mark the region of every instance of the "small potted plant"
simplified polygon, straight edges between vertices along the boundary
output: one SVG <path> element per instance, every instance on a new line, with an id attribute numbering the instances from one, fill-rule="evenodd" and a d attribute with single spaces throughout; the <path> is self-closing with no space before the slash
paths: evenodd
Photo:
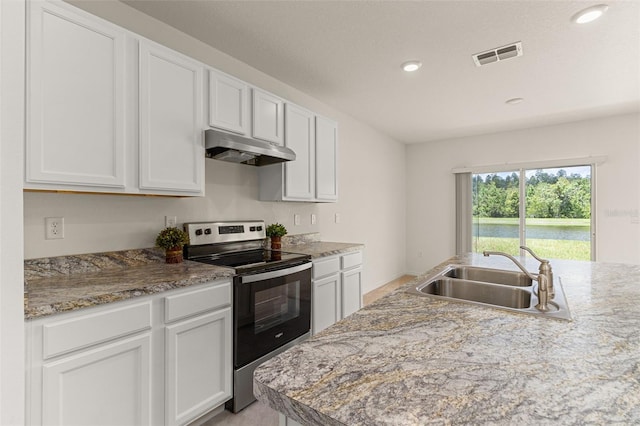
<path id="1" fill-rule="evenodd" d="M 278 223 L 270 224 L 266 229 L 266 235 L 271 238 L 271 250 L 281 250 L 281 237 L 287 234 L 287 230 L 283 225 Z"/>
<path id="2" fill-rule="evenodd" d="M 182 230 L 175 227 L 169 227 L 161 230 L 156 239 L 156 245 L 161 248 L 165 249 L 166 259 L 166 263 L 181 263 L 183 260 L 183 246 L 189 242 L 188 234 Z"/>

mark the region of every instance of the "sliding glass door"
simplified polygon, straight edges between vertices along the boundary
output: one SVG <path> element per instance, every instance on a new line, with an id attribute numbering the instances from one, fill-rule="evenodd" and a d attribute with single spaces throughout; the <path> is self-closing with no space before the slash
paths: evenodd
<path id="1" fill-rule="evenodd" d="M 519 245 L 526 245 L 535 251 L 540 257 L 561 259 L 592 260 L 592 173 L 591 166 L 572 166 L 572 167 L 538 169 L 523 169 L 505 172 L 472 174 L 472 248 L 475 253 L 490 250 L 502 251 L 514 255 L 520 255 Z"/>
<path id="2" fill-rule="evenodd" d="M 472 246 L 474 252 L 481 252 L 485 250 L 505 252 L 514 255 L 519 255 L 520 237 L 520 175 L 519 171 L 478 174 L 472 175 Z"/>

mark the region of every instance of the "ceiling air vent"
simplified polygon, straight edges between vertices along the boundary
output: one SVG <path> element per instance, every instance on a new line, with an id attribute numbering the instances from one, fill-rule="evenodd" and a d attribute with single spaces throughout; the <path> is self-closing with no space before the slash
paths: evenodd
<path id="1" fill-rule="evenodd" d="M 472 56 L 475 64 L 479 67 L 491 63 L 496 62 L 510 58 L 522 55 L 522 46 L 521 42 L 517 42 L 508 45 L 486 51 L 476 54 Z"/>

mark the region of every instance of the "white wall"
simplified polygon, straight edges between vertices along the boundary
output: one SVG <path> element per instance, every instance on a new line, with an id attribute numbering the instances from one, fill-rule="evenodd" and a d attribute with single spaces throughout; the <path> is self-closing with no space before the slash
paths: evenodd
<path id="1" fill-rule="evenodd" d="M 597 168 L 596 185 L 596 253 L 598 261 L 640 263 L 640 226 L 638 214 L 640 202 L 640 114 L 629 114 L 594 120 L 427 143 L 407 147 L 407 265 L 409 271 L 422 272 L 455 254 L 455 209 L 453 168 L 534 161 L 577 158 L 604 155 L 609 159 Z"/>
<path id="2" fill-rule="evenodd" d="M 405 201 L 404 178 L 405 150 L 404 145 L 385 136 L 358 121 L 247 65 L 119 2 L 73 1 L 72 3 L 128 29 L 188 55 L 339 122 L 339 203 L 332 204 L 259 202 L 257 168 L 213 160 L 206 160 L 206 198 L 170 198 L 48 193 L 24 193 L 25 258 L 32 258 L 152 246 L 156 234 L 164 225 L 164 215 L 177 215 L 179 223 L 204 220 L 263 219 L 269 223 L 276 221 L 283 223 L 291 234 L 320 232 L 325 241 L 366 243 L 365 291 L 369 291 L 403 274 L 405 270 Z M 63 216 L 65 220 L 65 240 L 44 240 L 44 217 Z M 301 215 L 302 225 L 293 225 L 293 213 Z M 317 225 L 310 225 L 311 212 L 318 215 Z M 334 213 L 341 213 L 340 224 L 334 223 Z"/>
<path id="3" fill-rule="evenodd" d="M 24 393 L 25 389 L 23 287 L 22 179 L 22 158 L 24 131 L 24 99 L 24 3 L 20 1 L 6 2 L 1 0 L 0 5 L 0 183 L 0 382 L 0 425 L 24 425 Z"/>

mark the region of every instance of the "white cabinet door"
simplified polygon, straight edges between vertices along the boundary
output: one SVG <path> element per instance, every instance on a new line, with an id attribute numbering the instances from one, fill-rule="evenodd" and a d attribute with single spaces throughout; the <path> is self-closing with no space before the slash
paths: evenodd
<path id="1" fill-rule="evenodd" d="M 78 185 L 92 187 L 124 188 L 125 184 L 125 107 L 125 76 L 125 33 L 119 28 L 86 13 L 78 12 L 62 3 L 56 4 L 32 0 L 28 5 L 28 65 L 26 163 L 25 187 L 36 187 L 40 184 Z"/>
<path id="2" fill-rule="evenodd" d="M 47 363 L 43 364 L 43 425 L 150 425 L 151 401 L 151 332 L 139 336 L 110 343 Z"/>
<path id="3" fill-rule="evenodd" d="M 166 342 L 166 367 L 165 380 L 166 386 L 165 425 L 181 425 L 189 422 L 229 399 L 232 393 L 232 342 L 231 307 L 166 326 L 165 338 Z"/>
<path id="4" fill-rule="evenodd" d="M 358 267 L 341 273 L 342 287 L 342 318 L 346 317 L 360 309 L 362 306 L 362 267 Z"/>
<path id="5" fill-rule="evenodd" d="M 313 328 L 312 332 L 315 334 L 332 325 L 341 319 L 341 298 L 340 277 L 339 273 L 313 282 L 313 293 L 312 297 L 313 303 L 313 307 L 312 311 L 313 315 L 312 322 Z"/>
<path id="6" fill-rule="evenodd" d="M 283 114 L 284 104 L 283 100 L 273 95 L 254 88 L 252 91 L 252 116 L 253 120 L 252 133 L 253 137 L 278 144 L 282 145 L 284 140 L 283 136 L 284 120 Z"/>
<path id="7" fill-rule="evenodd" d="M 244 135 L 249 131 L 248 85 L 241 81 L 225 74 L 210 69 L 209 74 L 209 125 L 218 128 Z"/>
<path id="8" fill-rule="evenodd" d="M 314 113 L 292 104 L 286 103 L 285 108 L 285 145 L 293 150 L 296 154 L 296 160 L 284 163 L 284 193 L 285 199 L 312 200 L 315 194 L 315 144 Z"/>
<path id="9" fill-rule="evenodd" d="M 205 160 L 203 142 L 202 109 L 203 66 L 195 61 L 169 49 L 142 39 L 139 50 L 140 60 L 139 90 L 140 128 L 140 189 L 145 190 L 155 190 L 171 193 L 192 193 L 203 194 L 203 172 Z"/>
<path id="10" fill-rule="evenodd" d="M 337 122 L 318 116 L 316 119 L 316 198 L 320 201 L 337 201 L 338 197 L 337 170 Z"/>

